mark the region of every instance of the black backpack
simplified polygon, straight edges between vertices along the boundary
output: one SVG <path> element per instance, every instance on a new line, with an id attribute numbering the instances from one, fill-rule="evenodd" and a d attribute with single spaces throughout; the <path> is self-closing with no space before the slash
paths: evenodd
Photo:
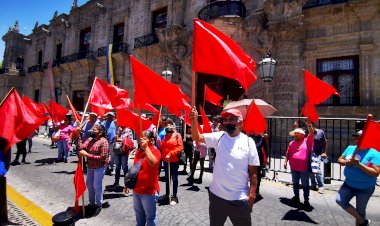
<path id="1" fill-rule="evenodd" d="M 139 174 L 141 168 L 142 162 L 144 159 L 143 157 L 142 159 L 135 163 L 129 170 L 125 176 L 125 181 L 124 179 L 125 184 L 125 188 L 126 187 L 130 189 L 134 189 L 137 183 L 138 174 Z"/>

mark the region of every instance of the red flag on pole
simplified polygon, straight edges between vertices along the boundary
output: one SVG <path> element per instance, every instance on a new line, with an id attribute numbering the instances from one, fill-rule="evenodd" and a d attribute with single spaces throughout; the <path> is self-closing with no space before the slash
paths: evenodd
<path id="1" fill-rule="evenodd" d="M 199 108 L 201 115 L 203 127 L 202 130 L 203 133 L 211 133 L 212 131 L 211 125 L 209 120 L 204 110 L 200 105 Z"/>
<path id="2" fill-rule="evenodd" d="M 146 110 L 150 112 L 155 113 L 159 112 L 158 110 L 151 105 L 146 103 L 147 104 L 140 105 L 140 107 L 141 109 Z M 135 107 L 136 108 L 137 108 L 136 104 Z"/>
<path id="3" fill-rule="evenodd" d="M 74 179 L 74 184 L 76 193 L 75 200 L 75 204 L 74 209 L 76 212 L 80 212 L 80 209 L 78 205 L 78 199 L 83 195 L 86 190 L 86 186 L 83 173 L 82 166 L 82 162 L 80 159 L 78 162 L 77 168 L 75 172 Z"/>
<path id="4" fill-rule="evenodd" d="M 152 121 L 149 120 L 149 119 L 140 117 L 139 115 L 128 110 L 124 109 L 118 109 L 117 112 L 117 117 L 118 117 L 117 121 L 117 125 L 119 126 L 128 127 L 135 131 L 136 135 L 139 136 L 141 134 L 139 122 L 140 118 L 141 118 L 142 124 L 142 130 L 146 130 L 147 129 L 152 125 Z"/>
<path id="5" fill-rule="evenodd" d="M 11 146 L 20 141 L 26 138 L 45 121 L 45 118 L 40 118 L 34 114 L 32 110 L 31 110 L 26 106 L 24 104 L 16 89 L 12 88 L 12 89 L 3 101 L 0 107 L 0 115 L 4 117 L 4 119 L 0 121 L 0 136 L 7 141 L 7 145 L 4 150 L 7 151 Z"/>
<path id="6" fill-rule="evenodd" d="M 130 60 L 131 64 L 134 83 L 135 90 L 134 93 L 134 98 L 135 106 L 141 105 L 140 107 L 148 103 L 155 105 L 161 105 L 169 107 L 171 109 L 184 109 L 190 111 L 191 107 L 188 103 L 189 99 L 181 90 L 179 86 L 172 83 L 166 80 L 154 72 L 146 66 L 137 60 L 132 56 L 130 56 Z M 159 91 L 159 93 L 157 89 L 158 87 L 162 87 Z"/>
<path id="7" fill-rule="evenodd" d="M 207 101 L 217 106 L 222 107 L 224 107 L 221 104 L 221 99 L 222 101 L 223 97 L 216 93 L 212 90 L 206 85 L 205 86 L 205 101 Z"/>
<path id="8" fill-rule="evenodd" d="M 24 95 L 22 99 L 22 101 L 24 104 L 26 106 L 37 116 L 41 118 L 46 118 L 45 113 L 45 109 L 43 105 L 39 103 L 37 103 L 32 100 L 28 97 Z"/>
<path id="9" fill-rule="evenodd" d="M 73 105 L 72 105 L 70 100 L 68 96 L 66 95 L 67 100 L 71 111 L 72 111 L 73 116 L 75 117 L 75 121 L 81 121 L 81 117 L 80 116 L 77 112 Z"/>
<path id="10" fill-rule="evenodd" d="M 45 110 L 45 114 L 46 112 L 48 114 L 48 118 L 51 118 L 51 114 L 52 116 L 51 111 L 51 110 L 49 106 L 50 105 L 47 105 L 44 101 L 43 105 Z"/>
<path id="11" fill-rule="evenodd" d="M 51 114 L 51 118 L 56 122 L 59 122 L 65 119 L 67 114 L 69 113 L 69 110 L 68 110 L 61 105 L 51 100 L 49 100 Z"/>
<path id="12" fill-rule="evenodd" d="M 89 99 L 89 103 L 94 106 L 101 107 L 107 109 L 116 109 L 129 108 L 133 108 L 132 105 L 130 98 L 129 100 L 129 95 L 128 91 L 109 84 L 105 82 L 98 78 L 95 78 L 95 79 L 90 95 Z"/>
<path id="13" fill-rule="evenodd" d="M 90 106 L 91 112 L 93 112 L 97 114 L 98 116 L 102 116 L 111 110 L 107 109 L 97 106 L 91 105 Z"/>
<path id="14" fill-rule="evenodd" d="M 328 99 L 331 95 L 336 94 L 334 95 L 339 95 L 334 87 L 327 83 L 321 80 L 306 70 L 304 70 L 305 89 L 306 101 L 306 102 L 303 108 L 302 113 L 312 121 L 314 122 L 318 121 L 318 115 L 316 110 L 314 106 L 315 104 L 319 104 Z"/>
<path id="15" fill-rule="evenodd" d="M 205 22 L 195 18 L 194 21 L 194 30 L 192 67 L 192 71 L 223 76 L 238 81 L 246 92 L 248 90 L 249 86 L 255 82 L 256 78 L 254 73 L 256 65 L 252 58 L 247 55 L 239 46 L 235 41 L 211 25 Z"/>
<path id="16" fill-rule="evenodd" d="M 365 148 L 372 148 L 380 152 L 380 141 L 379 137 L 380 133 L 380 123 L 375 122 L 371 120 L 368 120 L 364 128 L 363 133 L 360 139 L 358 147 L 362 149 Z"/>
<path id="17" fill-rule="evenodd" d="M 266 121 L 263 115 L 253 100 L 248 108 L 246 115 L 243 121 L 243 131 L 245 131 L 247 135 L 254 133 L 261 134 L 265 132 L 266 130 Z"/>

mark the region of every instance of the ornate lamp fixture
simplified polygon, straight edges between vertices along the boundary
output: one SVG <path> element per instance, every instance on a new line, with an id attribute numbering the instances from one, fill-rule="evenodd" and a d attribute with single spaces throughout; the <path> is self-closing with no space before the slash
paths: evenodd
<path id="1" fill-rule="evenodd" d="M 161 75 L 168 81 L 171 82 L 173 74 L 172 71 L 168 70 L 170 69 L 168 68 L 167 67 L 165 71 L 162 71 Z"/>
<path id="2" fill-rule="evenodd" d="M 275 69 L 277 61 L 271 57 L 271 54 L 268 48 L 267 49 L 266 57 L 259 62 L 260 68 L 260 76 L 263 82 L 269 82 L 273 80 L 274 74 Z"/>

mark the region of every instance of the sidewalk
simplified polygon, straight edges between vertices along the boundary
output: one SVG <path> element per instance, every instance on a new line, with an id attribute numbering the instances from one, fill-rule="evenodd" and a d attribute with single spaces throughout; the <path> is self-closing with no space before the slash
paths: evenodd
<path id="1" fill-rule="evenodd" d="M 27 160 L 30 164 L 12 167 L 7 175 L 8 184 L 36 205 L 52 216 L 64 211 L 68 208 L 73 206 L 75 194 L 73 183 L 73 177 L 76 166 L 77 156 L 72 156 L 67 163 L 54 163 L 57 153 L 57 149 L 51 149 L 44 144 L 50 144 L 48 139 L 37 137 L 34 141 L 32 154 L 27 156 Z M 308 212 L 292 207 L 288 200 L 293 197 L 292 186 L 285 183 L 279 183 L 269 180 L 263 180 L 260 191 L 264 199 L 258 201 L 253 208 L 252 217 L 252 225 L 310 225 L 314 224 L 327 225 L 353 225 L 355 220 L 350 216 L 335 203 L 336 191 L 339 187 L 341 182 L 334 182 L 323 195 L 313 191 L 310 195 L 310 202 L 314 209 Z M 157 206 L 159 225 L 209 225 L 208 210 L 208 188 L 212 179 L 211 173 L 205 171 L 202 184 L 187 184 L 186 175 L 179 175 L 179 189 L 178 193 L 179 203 L 174 206 Z M 113 190 L 106 186 L 114 184 L 114 176 L 105 176 L 103 184 L 106 189 L 104 193 L 104 201 L 108 204 L 97 217 L 81 219 L 75 225 L 135 225 L 135 217 L 131 193 L 127 195 Z M 379 187 L 377 187 L 375 196 L 371 198 L 367 208 L 367 214 L 373 225 L 380 225 L 380 208 Z M 278 177 L 279 181 L 289 181 L 290 175 L 285 173 L 279 173 Z M 161 196 L 165 190 L 165 184 L 161 182 Z M 88 193 L 85 192 L 85 204 L 88 205 Z M 269 172 L 268 177 L 273 179 L 273 172 Z M 197 170 L 194 178 L 198 178 L 199 173 Z M 228 220 L 225 225 L 232 225 Z M 130 156 L 130 166 L 132 163 L 132 156 Z M 205 167 L 209 164 L 206 160 Z"/>

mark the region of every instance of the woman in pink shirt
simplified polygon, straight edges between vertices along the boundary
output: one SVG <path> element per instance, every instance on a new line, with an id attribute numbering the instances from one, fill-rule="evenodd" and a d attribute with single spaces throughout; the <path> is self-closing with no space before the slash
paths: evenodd
<path id="1" fill-rule="evenodd" d="M 63 160 L 66 164 L 69 157 L 69 143 L 71 143 L 71 138 L 70 136 L 72 132 L 74 129 L 70 124 L 71 121 L 70 118 L 65 118 L 64 122 L 58 128 L 60 132 L 59 139 L 57 142 L 58 151 L 58 155 L 57 162 L 62 162 Z"/>
<path id="2" fill-rule="evenodd" d="M 309 197 L 310 190 L 309 187 L 309 161 L 310 155 L 313 149 L 314 141 L 314 132 L 313 128 L 311 124 L 307 123 L 309 134 L 305 139 L 305 132 L 302 128 L 297 128 L 290 132 L 289 135 L 294 137 L 294 140 L 290 142 L 287 150 L 284 164 L 284 168 L 287 169 L 287 165 L 288 159 L 290 165 L 292 177 L 294 197 L 293 196 L 292 200 L 295 204 L 299 204 L 300 201 L 299 196 L 299 180 L 301 179 L 302 186 L 304 195 L 304 204 L 305 208 L 310 208 Z"/>

